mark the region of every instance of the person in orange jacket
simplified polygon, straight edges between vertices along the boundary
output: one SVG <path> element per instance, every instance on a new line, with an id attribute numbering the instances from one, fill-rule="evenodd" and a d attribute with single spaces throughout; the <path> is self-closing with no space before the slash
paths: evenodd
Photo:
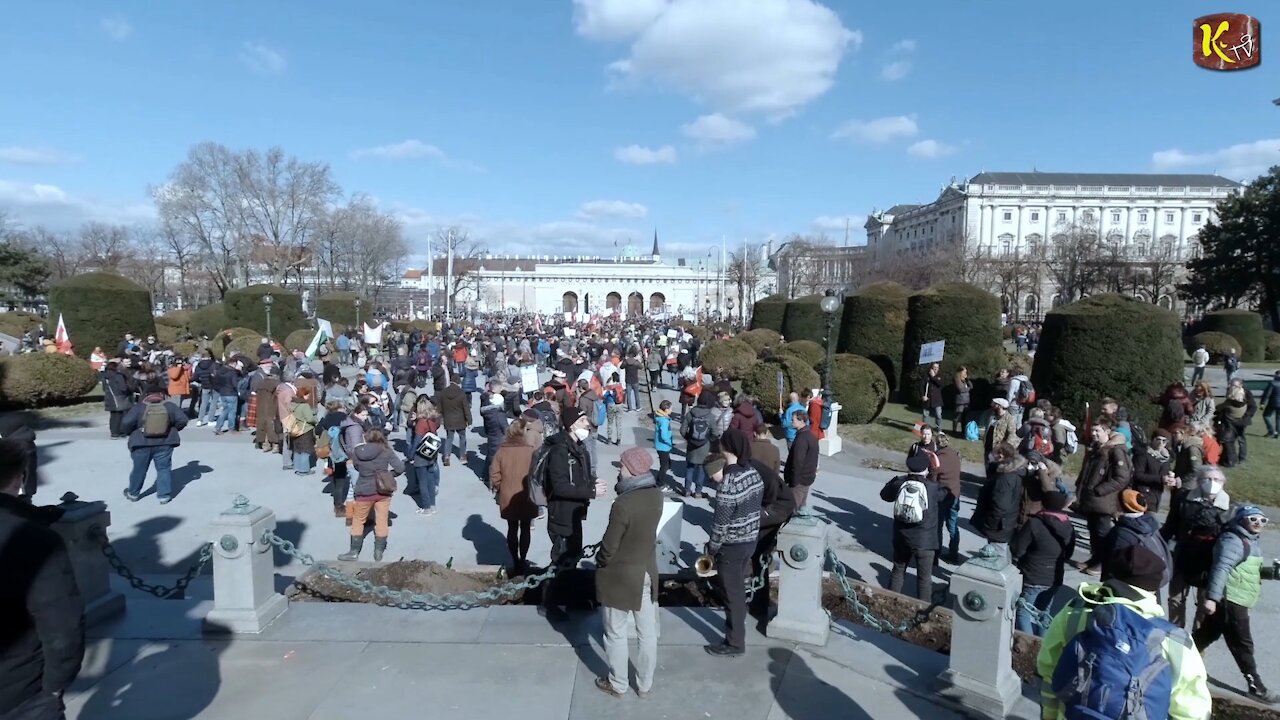
<path id="1" fill-rule="evenodd" d="M 179 362 L 170 367 L 167 371 L 168 383 L 168 395 L 181 407 L 182 403 L 191 393 L 190 387 L 192 372 L 190 364 Z"/>
<path id="2" fill-rule="evenodd" d="M 809 421 L 808 429 L 816 438 L 820 440 L 825 438 L 825 433 L 821 427 L 824 408 L 824 401 L 820 393 L 805 389 L 801 394 L 801 401 L 807 404 L 807 413 Z"/>

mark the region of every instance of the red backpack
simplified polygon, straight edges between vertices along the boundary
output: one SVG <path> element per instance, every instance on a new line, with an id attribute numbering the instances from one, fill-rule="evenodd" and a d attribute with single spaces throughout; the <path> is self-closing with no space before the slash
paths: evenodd
<path id="1" fill-rule="evenodd" d="M 1035 451 L 1046 457 L 1052 454 L 1054 446 L 1050 437 L 1050 429 L 1039 425 L 1033 425 L 1031 430 L 1027 436 L 1023 439 L 1022 448 L 1023 451 Z"/>

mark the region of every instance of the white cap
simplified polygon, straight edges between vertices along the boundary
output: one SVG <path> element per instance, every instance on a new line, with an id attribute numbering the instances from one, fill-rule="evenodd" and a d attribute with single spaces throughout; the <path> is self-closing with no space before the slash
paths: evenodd
<path id="1" fill-rule="evenodd" d="M 1003 408 L 1007 409 L 1009 406 L 1009 401 L 1004 398 L 995 398 L 992 402 L 996 405 Z"/>

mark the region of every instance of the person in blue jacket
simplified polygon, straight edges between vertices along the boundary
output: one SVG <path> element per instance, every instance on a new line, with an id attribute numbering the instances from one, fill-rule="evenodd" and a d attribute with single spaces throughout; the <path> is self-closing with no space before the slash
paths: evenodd
<path id="1" fill-rule="evenodd" d="M 789 403 L 782 415 L 783 421 L 782 423 L 787 445 L 789 449 L 796 438 L 797 430 L 790 421 L 790 419 L 795 411 L 806 412 L 806 406 L 800 402 L 798 393 L 792 391 L 790 395 Z"/>
<path id="2" fill-rule="evenodd" d="M 670 479 L 670 472 L 671 462 L 670 455 L 673 448 L 674 438 L 671 429 L 671 420 L 670 416 L 672 404 L 669 400 L 662 400 L 655 412 L 655 433 L 654 442 L 655 450 L 659 458 L 659 468 L 657 474 L 658 487 L 666 487 Z"/>

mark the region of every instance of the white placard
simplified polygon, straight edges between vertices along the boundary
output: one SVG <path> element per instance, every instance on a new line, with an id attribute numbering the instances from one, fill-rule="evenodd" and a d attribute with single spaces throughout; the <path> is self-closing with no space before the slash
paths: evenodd
<path id="1" fill-rule="evenodd" d="M 537 368 L 534 366 L 524 366 L 520 368 L 521 372 L 521 377 L 522 391 L 527 393 L 532 392 L 538 388 L 538 381 Z"/>
<path id="2" fill-rule="evenodd" d="M 944 355 L 945 339 L 933 342 L 921 344 L 919 359 L 919 364 L 923 365 L 942 361 Z"/>
<path id="3" fill-rule="evenodd" d="M 674 339 L 674 338 L 678 337 L 678 331 L 675 329 L 668 329 L 666 332 L 666 337 Z"/>
<path id="4" fill-rule="evenodd" d="M 564 328 L 563 333 L 565 337 L 570 338 L 576 337 L 576 329 L 572 328 Z"/>

